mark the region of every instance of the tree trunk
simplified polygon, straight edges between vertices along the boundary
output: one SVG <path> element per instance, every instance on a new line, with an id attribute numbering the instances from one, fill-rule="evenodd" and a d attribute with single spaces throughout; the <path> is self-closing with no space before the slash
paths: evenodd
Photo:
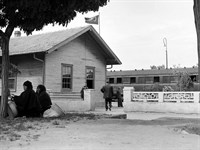
<path id="1" fill-rule="evenodd" d="M 0 44 L 2 52 L 2 76 L 1 74 L 2 80 L 2 86 L 1 97 L 0 114 L 0 118 L 5 118 L 7 115 L 8 96 L 8 84 L 9 68 L 10 61 L 9 60 L 9 44 L 10 38 L 14 29 L 14 26 L 9 24 L 6 29 L 4 34 L 1 29 L 0 32 Z"/>
<path id="2" fill-rule="evenodd" d="M 5 37 L 1 38 L 1 42 L 2 56 L 2 85 L 1 98 L 0 115 L 1 118 L 5 118 L 7 114 L 8 97 L 8 84 L 9 68 L 9 39 L 11 39 L 4 36 Z"/>
<path id="3" fill-rule="evenodd" d="M 198 90 L 200 90 L 200 1 L 198 0 L 194 0 L 194 4 L 193 8 L 194 14 L 195 23 L 197 35 L 197 43 L 198 59 Z"/>

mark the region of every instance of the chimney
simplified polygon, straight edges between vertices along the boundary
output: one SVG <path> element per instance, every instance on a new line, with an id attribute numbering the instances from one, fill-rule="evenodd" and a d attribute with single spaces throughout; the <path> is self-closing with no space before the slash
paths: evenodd
<path id="1" fill-rule="evenodd" d="M 14 33 L 14 37 L 21 37 L 21 32 L 19 31 L 15 31 Z"/>

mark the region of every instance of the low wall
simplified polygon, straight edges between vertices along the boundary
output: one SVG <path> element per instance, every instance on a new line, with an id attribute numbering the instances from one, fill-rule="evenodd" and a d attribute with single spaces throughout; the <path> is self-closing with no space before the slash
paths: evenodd
<path id="1" fill-rule="evenodd" d="M 54 96 L 50 94 L 52 101 L 53 102 L 54 102 L 65 112 L 81 112 L 95 110 L 95 103 L 94 94 L 94 90 L 88 89 L 87 88 L 84 92 L 84 99 L 85 100 L 81 99 L 80 94 L 79 97 L 75 96 L 74 97 L 71 95 L 66 96 L 68 95 L 60 96 Z"/>
<path id="2" fill-rule="evenodd" d="M 188 113 L 200 114 L 200 92 L 136 92 L 130 87 L 125 87 L 123 91 L 124 97 L 124 111 L 127 112 L 141 111 L 142 112 L 155 112 L 174 113 L 181 113 L 190 114 Z"/>

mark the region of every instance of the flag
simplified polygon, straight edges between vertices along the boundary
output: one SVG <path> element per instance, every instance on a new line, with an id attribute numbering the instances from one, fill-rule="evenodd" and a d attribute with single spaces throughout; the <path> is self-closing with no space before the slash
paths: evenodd
<path id="1" fill-rule="evenodd" d="M 85 16 L 85 22 L 91 24 L 98 24 L 99 22 L 99 15 L 89 18 L 86 18 Z"/>

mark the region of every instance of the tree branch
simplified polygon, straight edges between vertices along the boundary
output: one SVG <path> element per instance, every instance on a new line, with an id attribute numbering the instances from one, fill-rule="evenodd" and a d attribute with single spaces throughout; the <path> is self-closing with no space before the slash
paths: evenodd
<path id="1" fill-rule="evenodd" d="M 0 31 L 0 37 L 3 37 L 4 36 L 4 32 L 1 30 Z"/>

